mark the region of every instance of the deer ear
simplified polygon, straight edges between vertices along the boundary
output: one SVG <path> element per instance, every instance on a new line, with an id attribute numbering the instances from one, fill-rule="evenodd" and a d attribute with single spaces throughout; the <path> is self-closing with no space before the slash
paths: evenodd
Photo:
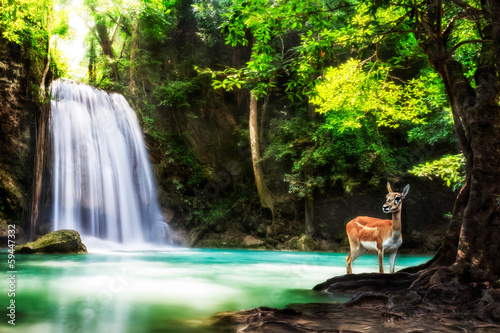
<path id="1" fill-rule="evenodd" d="M 403 190 L 402 195 L 402 199 L 404 199 L 407 195 L 409 191 L 410 187 L 409 183 L 408 186 L 407 184 Z"/>
<path id="2" fill-rule="evenodd" d="M 393 192 L 391 188 L 391 186 L 389 182 L 387 182 L 387 189 L 389 193 L 392 193 Z"/>

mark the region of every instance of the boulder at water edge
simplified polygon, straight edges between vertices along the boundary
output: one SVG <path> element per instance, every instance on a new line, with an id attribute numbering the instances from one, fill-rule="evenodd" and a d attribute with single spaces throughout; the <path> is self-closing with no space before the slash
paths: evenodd
<path id="1" fill-rule="evenodd" d="M 55 231 L 40 237 L 36 241 L 23 244 L 16 247 L 15 250 L 18 253 L 53 253 L 74 254 L 87 253 L 86 247 L 81 240 L 80 235 L 76 230 L 64 229 Z"/>

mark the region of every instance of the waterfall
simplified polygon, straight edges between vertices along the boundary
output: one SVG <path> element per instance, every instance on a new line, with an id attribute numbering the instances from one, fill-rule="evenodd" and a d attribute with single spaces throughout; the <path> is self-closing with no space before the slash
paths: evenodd
<path id="1" fill-rule="evenodd" d="M 124 244 L 169 243 L 171 232 L 160 211 L 151 169 L 143 137 L 135 113 L 121 94 L 109 94 L 86 85 L 66 80 L 57 80 L 52 83 L 51 88 L 52 95 L 50 120 L 53 152 L 53 211 L 54 229 L 74 229 L 87 236 Z"/>

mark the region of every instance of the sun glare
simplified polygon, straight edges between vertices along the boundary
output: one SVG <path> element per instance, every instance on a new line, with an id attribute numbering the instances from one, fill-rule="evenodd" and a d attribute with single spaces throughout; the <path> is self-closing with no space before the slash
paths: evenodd
<path id="1" fill-rule="evenodd" d="M 86 71 L 84 62 L 86 49 L 85 48 L 85 38 L 89 31 L 89 29 L 85 21 L 82 17 L 78 8 L 82 8 L 83 4 L 81 0 L 71 0 L 63 8 L 68 12 L 68 24 L 70 28 L 70 38 L 61 38 L 57 37 L 55 42 L 56 48 L 60 51 L 67 62 L 68 68 L 68 72 L 67 74 L 68 78 L 79 80 L 84 80 Z"/>

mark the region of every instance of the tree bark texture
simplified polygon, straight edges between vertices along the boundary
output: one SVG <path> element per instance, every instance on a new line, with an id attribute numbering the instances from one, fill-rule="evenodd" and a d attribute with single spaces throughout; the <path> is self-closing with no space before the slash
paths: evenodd
<path id="1" fill-rule="evenodd" d="M 436 0 L 427 2 L 427 11 L 417 15 L 417 37 L 431 64 L 442 78 L 452 109 L 456 132 L 460 147 L 466 159 L 466 184 L 458 196 L 455 205 L 452 218 L 443 247 L 438 255 L 429 266 L 449 265 L 447 274 L 440 273 L 442 277 L 450 274 L 458 276 L 462 281 L 496 281 L 500 276 L 500 218 L 500 110 L 499 103 L 500 87 L 498 77 L 498 71 L 500 64 L 500 1 L 484 1 L 481 15 L 487 22 L 482 28 L 483 40 L 481 44 L 481 54 L 474 77 L 475 88 L 466 78 L 461 64 L 453 59 L 448 37 L 453 26 L 451 23 L 444 31 L 441 24 L 443 17 L 442 3 Z M 463 8 L 472 12 L 473 8 Z M 449 262 L 454 257 L 454 263 Z M 468 5 L 460 2 L 464 6 Z"/>
<path id="2" fill-rule="evenodd" d="M 249 132 L 252 160 L 252 164 L 257 188 L 261 203 L 263 207 L 270 209 L 273 216 L 273 220 L 274 222 L 275 204 L 273 196 L 271 192 L 265 183 L 264 174 L 262 166 L 259 162 L 261 157 L 260 152 L 258 121 L 258 106 L 257 99 L 254 92 L 250 92 Z"/>

